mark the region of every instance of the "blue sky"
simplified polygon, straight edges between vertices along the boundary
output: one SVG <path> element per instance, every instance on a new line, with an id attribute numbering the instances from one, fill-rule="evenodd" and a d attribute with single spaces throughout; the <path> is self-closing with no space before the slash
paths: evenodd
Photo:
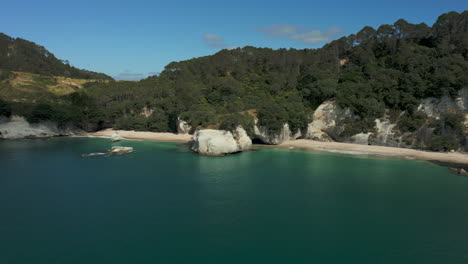
<path id="1" fill-rule="evenodd" d="M 285 1 L 244 0 L 232 1 L 139 1 L 87 1 L 31 1 L 5 1 L 1 4 L 0 31 L 14 37 L 21 37 L 35 42 L 45 47 L 59 58 L 69 60 L 74 66 L 108 74 L 114 77 L 130 79 L 137 78 L 162 71 L 168 63 L 212 54 L 223 48 L 250 46 L 278 48 L 315 48 L 320 47 L 329 40 L 356 32 L 366 25 L 377 27 L 382 24 L 391 24 L 401 17 L 412 23 L 425 22 L 431 26 L 440 14 L 450 11 L 460 12 L 468 8 L 468 2 L 460 0 L 431 0 L 421 1 L 403 0 L 383 1 L 372 0 L 358 1 L 297 1 L 293 0 Z"/>

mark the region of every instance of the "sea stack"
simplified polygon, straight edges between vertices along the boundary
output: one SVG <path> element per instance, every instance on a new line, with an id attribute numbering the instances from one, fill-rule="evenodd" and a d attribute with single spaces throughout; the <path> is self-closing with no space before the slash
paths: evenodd
<path id="1" fill-rule="evenodd" d="M 192 144 L 191 149 L 201 155 L 215 156 L 219 156 L 239 152 L 250 149 L 252 146 L 252 142 L 245 131 L 242 127 L 237 127 L 233 132 L 224 130 L 215 130 L 211 129 L 201 130 L 197 130 L 194 135 Z"/>

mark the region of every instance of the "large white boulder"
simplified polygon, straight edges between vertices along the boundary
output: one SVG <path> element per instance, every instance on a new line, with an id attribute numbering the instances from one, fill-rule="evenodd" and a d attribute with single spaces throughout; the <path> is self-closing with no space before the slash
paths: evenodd
<path id="1" fill-rule="evenodd" d="M 232 134 L 230 131 L 209 129 L 203 130 L 197 130 L 194 135 L 191 149 L 196 152 L 202 155 L 209 155 L 214 156 L 240 152 L 251 148 L 252 142 L 243 128 L 239 127 Z"/>

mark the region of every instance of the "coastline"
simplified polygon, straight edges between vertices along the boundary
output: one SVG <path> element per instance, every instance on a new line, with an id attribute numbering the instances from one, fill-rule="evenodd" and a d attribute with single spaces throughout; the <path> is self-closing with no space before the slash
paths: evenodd
<path id="1" fill-rule="evenodd" d="M 298 149 L 322 151 L 341 154 L 356 155 L 376 155 L 398 157 L 421 160 L 432 161 L 438 161 L 448 163 L 468 164 L 468 154 L 458 153 L 431 152 L 421 150 L 371 145 L 364 145 L 348 143 L 334 142 L 324 142 L 301 139 L 284 142 L 279 145 L 268 145 L 268 147 L 275 148 L 292 149 L 290 148 Z M 159 132 L 152 132 L 132 131 L 107 129 L 95 132 L 82 134 L 79 136 L 98 137 L 110 137 L 115 132 L 126 139 L 135 140 L 156 141 L 185 143 L 191 141 L 193 135 L 185 134 L 178 134 Z"/>
<path id="2" fill-rule="evenodd" d="M 420 150 L 403 148 L 392 147 L 371 145 L 362 145 L 349 143 L 333 142 L 322 142 L 310 140 L 299 139 L 299 140 L 285 142 L 279 145 L 279 147 L 286 148 L 310 149 L 314 150 L 323 151 L 346 154 L 363 155 L 377 155 L 399 157 L 421 160 L 434 161 L 438 161 L 448 163 L 468 164 L 468 154 L 465 154 L 457 152 L 452 153 L 440 152 L 432 152 Z"/>
<path id="3" fill-rule="evenodd" d="M 156 141 L 169 142 L 187 143 L 192 139 L 192 135 L 186 134 L 177 134 L 165 132 L 150 132 L 136 131 L 122 130 L 107 129 L 99 131 L 88 133 L 84 133 L 77 136 L 99 137 L 110 138 L 114 132 L 117 132 L 118 134 L 126 139 L 133 140 Z"/>

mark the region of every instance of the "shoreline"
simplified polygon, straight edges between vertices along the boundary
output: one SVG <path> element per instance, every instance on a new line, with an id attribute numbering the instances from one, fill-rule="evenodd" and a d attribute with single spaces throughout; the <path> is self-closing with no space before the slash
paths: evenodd
<path id="1" fill-rule="evenodd" d="M 126 139 L 133 140 L 156 141 L 165 142 L 169 142 L 186 143 L 192 140 L 192 135 L 186 134 L 177 134 L 166 132 L 150 132 L 140 131 L 122 130 L 106 129 L 101 131 L 79 134 L 78 136 L 110 138 L 115 131 L 121 136 Z"/>
<path id="2" fill-rule="evenodd" d="M 337 142 L 322 142 L 310 140 L 299 139 L 299 140 L 284 142 L 277 146 L 284 148 L 310 149 L 313 150 L 344 154 L 359 155 L 374 155 L 392 157 L 397 157 L 409 159 L 432 161 L 439 161 L 445 163 L 468 164 L 468 154 L 465 154 L 457 152 L 450 153 L 446 152 L 434 152 L 412 149 L 383 146 L 371 145 L 365 145 Z"/>
<path id="3" fill-rule="evenodd" d="M 371 155 L 404 158 L 431 161 L 437 161 L 445 163 L 468 164 L 468 154 L 456 152 L 452 153 L 438 152 L 434 152 L 412 149 L 371 145 L 364 145 L 348 143 L 334 142 L 323 142 L 301 139 L 284 142 L 279 145 L 256 145 L 258 146 L 274 148 L 321 151 L 349 155 Z M 192 135 L 186 134 L 177 134 L 162 132 L 148 132 L 120 130 L 108 129 L 89 133 L 84 133 L 77 136 L 99 137 L 110 138 L 115 131 L 125 139 L 134 140 L 155 141 L 168 142 L 187 143 L 192 140 Z"/>

